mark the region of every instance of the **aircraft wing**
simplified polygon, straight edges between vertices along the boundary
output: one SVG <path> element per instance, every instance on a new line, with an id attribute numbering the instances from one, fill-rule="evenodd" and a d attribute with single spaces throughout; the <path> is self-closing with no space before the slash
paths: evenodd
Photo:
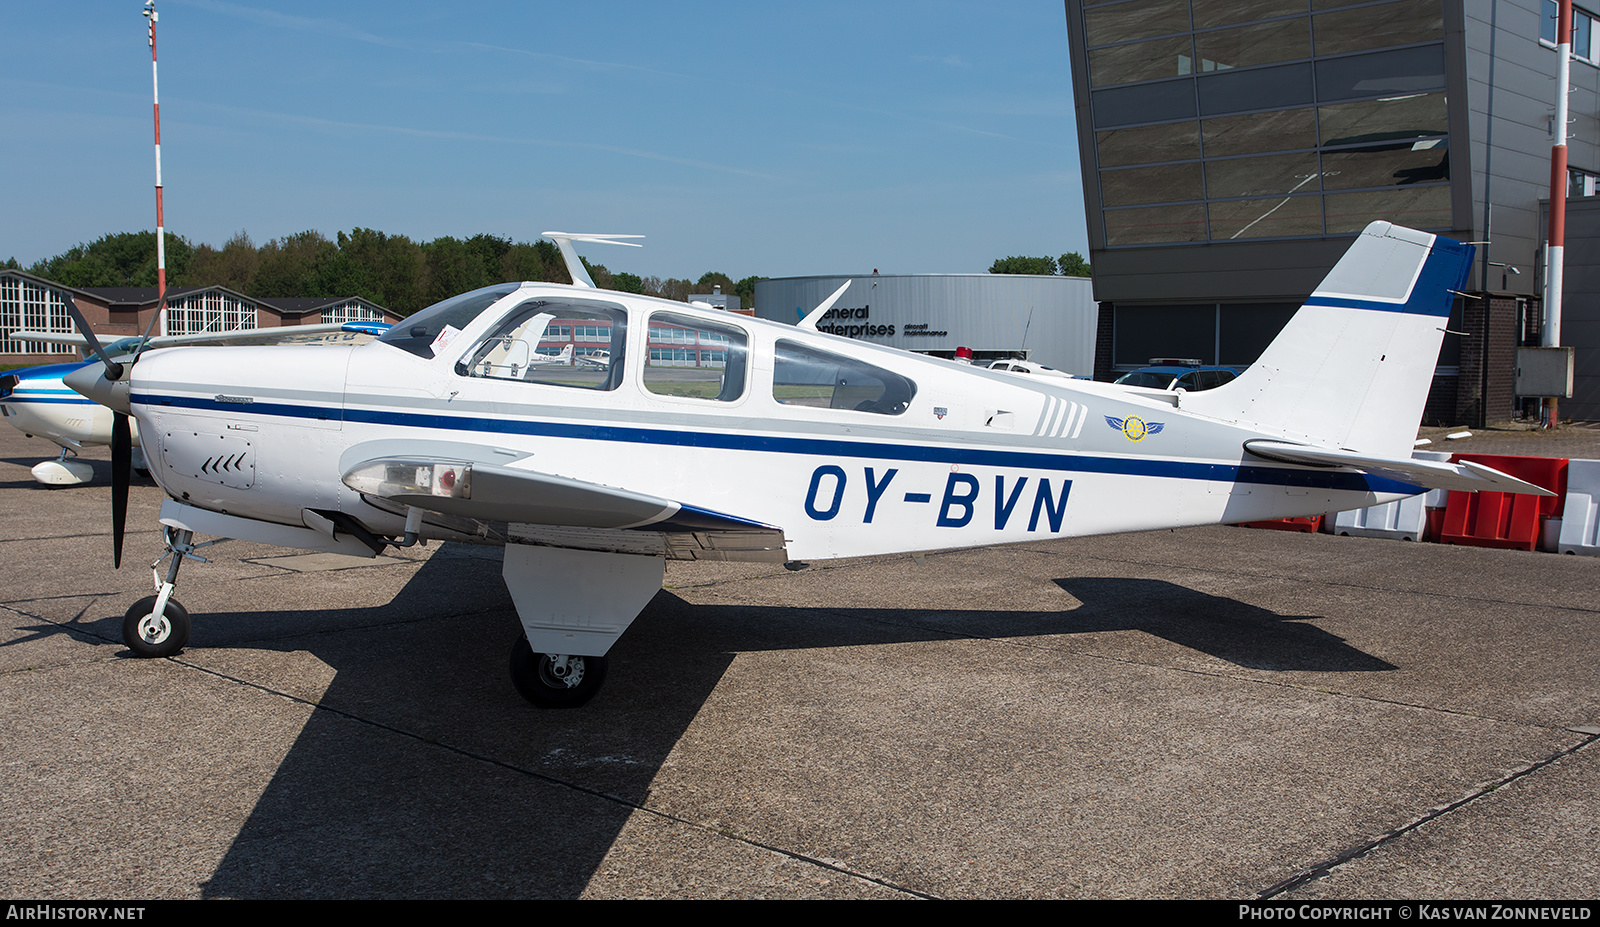
<path id="1" fill-rule="evenodd" d="M 1245 441 L 1244 448 L 1251 453 L 1267 459 L 1313 466 L 1344 467 L 1424 487 L 1460 491 L 1489 491 L 1554 496 L 1553 492 L 1489 467 L 1468 461 L 1454 463 L 1410 458 L 1398 459 L 1373 456 L 1347 450 L 1315 447 L 1265 439 Z"/>
<path id="2" fill-rule="evenodd" d="M 181 345 L 216 344 L 260 344 L 276 342 L 299 336 L 325 335 L 334 333 L 381 334 L 389 327 L 386 323 L 362 322 L 347 322 L 297 326 L 284 326 L 222 332 L 206 332 L 187 335 L 159 336 L 150 338 L 146 346 L 150 349 Z M 72 345 L 86 347 L 88 343 L 83 334 L 17 330 L 6 336 L 14 340 Z"/>
<path id="3" fill-rule="evenodd" d="M 654 555 L 675 559 L 786 562 L 784 531 L 778 527 L 658 497 L 566 477 L 477 462 L 418 457 L 385 457 L 359 463 L 344 474 L 343 482 L 369 499 L 489 524 L 503 523 L 507 539 L 574 549 Z"/>

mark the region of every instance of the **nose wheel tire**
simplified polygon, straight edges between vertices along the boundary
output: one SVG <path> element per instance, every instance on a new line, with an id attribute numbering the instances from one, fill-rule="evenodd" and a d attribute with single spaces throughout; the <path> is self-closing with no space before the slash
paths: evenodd
<path id="1" fill-rule="evenodd" d="M 605 657 L 589 656 L 555 656 L 547 654 L 535 654 L 525 637 L 519 635 L 512 649 L 510 660 L 510 673 L 513 684 L 524 699 L 539 708 L 577 708 L 587 703 L 599 690 L 604 680 L 607 662 Z"/>
<path id="2" fill-rule="evenodd" d="M 137 601 L 125 614 L 122 627 L 124 643 L 139 657 L 166 657 L 178 653 L 187 643 L 191 626 L 189 614 L 176 600 L 169 598 L 161 615 L 153 614 L 158 597 L 153 595 Z"/>

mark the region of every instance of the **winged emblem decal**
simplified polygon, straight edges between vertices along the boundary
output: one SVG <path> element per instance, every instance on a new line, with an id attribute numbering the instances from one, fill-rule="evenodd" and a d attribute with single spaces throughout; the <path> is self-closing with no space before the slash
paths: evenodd
<path id="1" fill-rule="evenodd" d="M 1164 423 L 1158 422 L 1148 422 L 1136 416 L 1122 418 L 1106 415 L 1105 420 L 1110 427 L 1121 432 L 1131 441 L 1138 442 L 1148 436 L 1160 433 L 1164 428 Z"/>

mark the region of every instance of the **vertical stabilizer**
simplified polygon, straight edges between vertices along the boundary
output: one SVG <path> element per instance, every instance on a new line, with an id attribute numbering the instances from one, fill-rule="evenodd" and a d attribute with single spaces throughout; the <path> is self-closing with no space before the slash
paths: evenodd
<path id="1" fill-rule="evenodd" d="M 1185 395 L 1181 407 L 1298 442 L 1401 458 L 1409 456 L 1433 376 L 1456 288 L 1464 286 L 1474 253 L 1469 245 L 1383 222 L 1371 223 L 1253 366 L 1224 387 Z"/>

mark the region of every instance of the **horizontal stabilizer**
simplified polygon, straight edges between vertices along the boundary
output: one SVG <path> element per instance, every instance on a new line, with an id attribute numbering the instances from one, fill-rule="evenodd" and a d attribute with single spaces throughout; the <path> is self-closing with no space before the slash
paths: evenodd
<path id="1" fill-rule="evenodd" d="M 1555 493 L 1502 472 L 1473 462 L 1430 461 L 1411 458 L 1397 459 L 1368 455 L 1346 450 L 1314 447 L 1264 439 L 1245 441 L 1244 448 L 1256 456 L 1275 461 L 1322 467 L 1344 467 L 1422 487 L 1461 491 L 1489 491 L 1551 496 Z"/>
<path id="2" fill-rule="evenodd" d="M 562 255 L 573 284 L 593 289 L 597 288 L 573 246 L 573 242 L 603 243 L 633 247 L 642 247 L 642 245 L 621 239 L 642 238 L 646 236 L 633 234 L 571 233 L 556 231 L 547 231 L 542 233 L 543 237 L 554 242 Z"/>

